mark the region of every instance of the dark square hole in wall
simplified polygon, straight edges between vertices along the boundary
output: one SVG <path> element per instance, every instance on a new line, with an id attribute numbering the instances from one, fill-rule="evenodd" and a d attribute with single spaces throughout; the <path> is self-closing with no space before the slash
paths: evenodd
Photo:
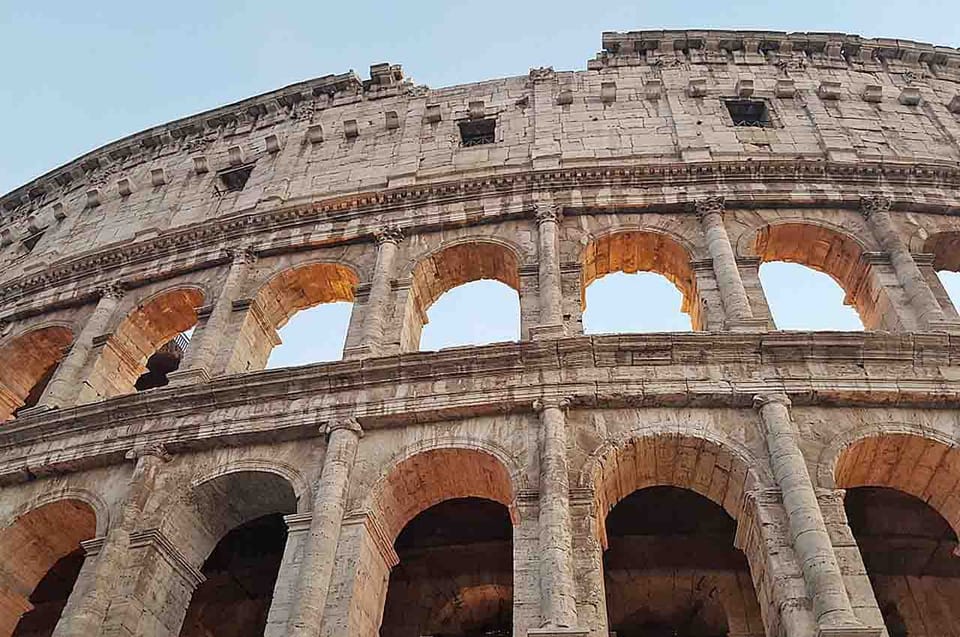
<path id="1" fill-rule="evenodd" d="M 461 137 L 461 146 L 466 147 L 484 144 L 490 144 L 495 142 L 496 119 L 478 119 L 459 122 L 459 126 Z"/>
<path id="2" fill-rule="evenodd" d="M 726 107 L 732 119 L 734 126 L 753 127 L 766 127 L 770 126 L 770 115 L 767 103 L 761 100 L 741 99 L 729 99 L 724 101 Z"/>
<path id="3" fill-rule="evenodd" d="M 28 253 L 33 250 L 44 234 L 44 232 L 38 232 L 22 240 L 22 244 Z"/>
<path id="4" fill-rule="evenodd" d="M 233 192 L 240 191 L 244 188 L 253 170 L 253 166 L 244 166 L 237 168 L 231 169 L 220 173 L 220 178 L 221 182 L 227 191 Z"/>

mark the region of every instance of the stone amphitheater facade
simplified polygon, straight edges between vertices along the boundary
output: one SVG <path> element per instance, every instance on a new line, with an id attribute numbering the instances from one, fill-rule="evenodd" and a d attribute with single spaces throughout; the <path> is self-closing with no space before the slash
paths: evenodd
<path id="1" fill-rule="evenodd" d="M 917 43 L 834 34 L 713 31 L 604 33 L 602 50 L 581 72 L 536 68 L 527 75 L 439 89 L 415 85 L 393 64 L 374 65 L 367 81 L 351 73 L 326 76 L 153 128 L 94 150 L 0 199 L 0 623 L 0 636 L 389 637 L 504 635 L 739 637 L 960 636 L 960 576 L 955 529 L 960 528 L 960 319 L 935 273 L 960 267 L 960 50 Z M 616 271 L 661 273 L 680 289 L 694 329 L 688 333 L 583 335 L 585 286 Z M 427 308 L 449 289 L 480 278 L 502 281 L 520 294 L 520 341 L 418 353 Z M 767 261 L 795 261 L 833 276 L 861 317 L 865 332 L 783 332 L 772 321 L 757 270 Z M 354 302 L 342 361 L 264 371 L 279 328 L 300 309 L 336 300 Z M 176 345 L 179 364 L 164 387 L 135 391 L 151 357 Z M 176 336 L 194 327 L 185 351 Z"/>

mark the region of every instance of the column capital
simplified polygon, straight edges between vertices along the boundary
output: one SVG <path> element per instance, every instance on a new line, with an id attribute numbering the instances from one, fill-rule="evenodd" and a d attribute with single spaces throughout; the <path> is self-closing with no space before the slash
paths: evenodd
<path id="1" fill-rule="evenodd" d="M 138 460 L 143 457 L 155 457 L 164 462 L 168 462 L 172 459 L 172 455 L 166 448 L 164 444 L 160 443 L 155 443 L 146 445 L 134 447 L 127 451 L 125 455 L 125 459 L 130 460 Z"/>
<path id="2" fill-rule="evenodd" d="M 770 393 L 768 394 L 758 394 L 753 397 L 753 407 L 758 410 L 770 404 L 780 404 L 788 408 L 793 404 L 785 393 Z"/>
<path id="3" fill-rule="evenodd" d="M 701 220 L 714 213 L 722 215 L 725 209 L 725 198 L 722 196 L 712 196 L 693 201 L 693 206 L 696 213 Z"/>
<path id="4" fill-rule="evenodd" d="M 394 224 L 380 226 L 373 231 L 375 240 L 378 246 L 382 245 L 386 243 L 391 243 L 397 246 L 404 238 L 402 228 Z"/>
<path id="5" fill-rule="evenodd" d="M 347 430 L 355 433 L 359 437 L 363 437 L 363 430 L 356 418 L 343 418 L 333 420 L 325 424 L 322 428 L 322 432 L 329 437 L 336 431 L 341 430 Z"/>
<path id="6" fill-rule="evenodd" d="M 533 209 L 535 218 L 538 224 L 549 222 L 559 222 L 562 215 L 562 207 L 556 204 L 545 202 L 536 202 Z"/>
<path id="7" fill-rule="evenodd" d="M 887 196 L 880 194 L 872 194 L 870 195 L 861 195 L 859 202 L 859 208 L 864 217 L 869 219 L 872 214 L 879 212 L 889 212 L 892 206 L 892 200 Z"/>
<path id="8" fill-rule="evenodd" d="M 572 397 L 566 396 L 553 396 L 551 397 L 542 397 L 534 400 L 532 404 L 533 411 L 540 413 L 546 409 L 553 407 L 565 410 L 571 406 L 572 402 Z"/>
<path id="9" fill-rule="evenodd" d="M 122 282 L 110 282 L 97 288 L 97 294 L 99 298 L 108 298 L 117 300 L 122 299 L 125 293 L 125 290 Z"/>
<path id="10" fill-rule="evenodd" d="M 255 264 L 258 258 L 254 250 L 248 246 L 238 246 L 226 249 L 225 254 L 232 264 Z"/>

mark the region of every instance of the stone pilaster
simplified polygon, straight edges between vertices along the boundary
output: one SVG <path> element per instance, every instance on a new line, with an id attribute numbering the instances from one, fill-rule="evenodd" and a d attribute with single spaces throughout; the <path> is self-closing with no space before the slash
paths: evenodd
<path id="1" fill-rule="evenodd" d="M 287 536 L 285 546 L 272 596 L 271 602 L 263 637 L 282 637 L 286 634 L 293 605 L 297 597 L 297 589 L 304 550 L 308 539 L 313 515 L 309 513 L 299 513 L 283 516 L 287 529 Z"/>
<path id="2" fill-rule="evenodd" d="M 403 238 L 402 230 L 396 226 L 385 226 L 375 231 L 377 246 L 377 257 L 367 302 L 363 307 L 364 314 L 361 341 L 359 347 L 347 349 L 344 353 L 344 357 L 349 359 L 383 354 L 382 347 L 384 343 L 384 326 L 387 318 L 386 314 L 391 294 L 391 283 L 395 273 L 395 262 L 399 244 Z"/>
<path id="3" fill-rule="evenodd" d="M 133 449 L 126 454 L 126 458 L 137 462 L 128 484 L 128 492 L 117 519 L 93 554 L 95 562 L 91 584 L 66 621 L 59 623 L 53 637 L 85 637 L 98 634 L 114 595 L 128 556 L 131 535 L 135 530 L 147 503 L 154 492 L 158 475 L 163 464 L 170 460 L 171 456 L 162 445 L 152 445 Z M 92 557 L 88 549 L 88 559 Z"/>
<path id="4" fill-rule="evenodd" d="M 115 284 L 110 284 L 98 289 L 99 300 L 95 309 L 84 325 L 69 351 L 59 365 L 39 401 L 38 406 L 51 408 L 70 407 L 75 405 L 80 391 L 83 371 L 87 368 L 97 338 L 106 332 L 123 295 L 122 286 Z"/>
<path id="5" fill-rule="evenodd" d="M 695 206 L 710 254 L 725 315 L 725 325 L 729 328 L 761 329 L 766 323 L 753 321 L 753 315 L 728 234 L 723 219 L 725 200 L 721 197 L 710 197 L 695 202 Z"/>
<path id="6" fill-rule="evenodd" d="M 535 214 L 538 227 L 538 257 L 539 263 L 538 274 L 539 324 L 533 331 L 533 338 L 554 338 L 564 335 L 561 278 L 559 254 L 558 233 L 561 211 L 560 207 L 550 203 L 538 203 L 535 208 Z"/>
<path id="7" fill-rule="evenodd" d="M 299 580 L 298 596 L 294 603 L 287 634 L 292 637 L 315 637 L 319 633 L 344 516 L 347 489 L 362 430 L 356 420 L 348 419 L 332 423 L 327 427 L 328 441 L 323 467 L 314 497 L 313 516 L 305 545 Z"/>
<path id="8" fill-rule="evenodd" d="M 917 317 L 920 327 L 931 328 L 942 327 L 945 322 L 945 317 L 941 307 L 912 256 L 906 244 L 897 231 L 890 214 L 891 202 L 888 198 L 881 196 L 863 196 L 860 201 L 860 209 L 883 250 L 888 254 L 898 280 L 904 291 Z"/>
<path id="9" fill-rule="evenodd" d="M 202 310 L 189 347 L 179 368 L 168 375 L 171 386 L 205 382 L 222 371 L 214 369 L 219 350 L 228 342 L 232 333 L 230 326 L 233 301 L 239 296 L 250 269 L 256 262 L 256 255 L 246 247 L 229 251 L 230 267 L 218 296 L 205 318 Z"/>
<path id="10" fill-rule="evenodd" d="M 540 413 L 539 530 L 539 545 L 541 620 L 540 628 L 529 631 L 529 635 L 548 636 L 586 633 L 578 629 L 574 577 L 569 495 L 565 408 L 569 406 L 568 399 L 546 398 L 535 402 L 534 409 Z"/>
<path id="11" fill-rule="evenodd" d="M 854 614 L 836 557 L 798 441 L 799 433 L 789 414 L 790 400 L 782 393 L 755 396 L 754 405 L 758 410 L 775 481 L 780 489 L 787 518 L 790 540 L 801 566 L 807 591 L 812 603 L 819 637 L 833 637 L 845 635 L 867 636 L 880 635 L 876 630 L 863 626 Z"/>

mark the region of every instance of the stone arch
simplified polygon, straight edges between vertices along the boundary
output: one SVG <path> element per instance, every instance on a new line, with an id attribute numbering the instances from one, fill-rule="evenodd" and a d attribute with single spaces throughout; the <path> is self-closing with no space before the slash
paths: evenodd
<path id="1" fill-rule="evenodd" d="M 74 337 L 71 326 L 60 323 L 47 323 L 29 329 L 7 338 L 0 345 L 0 422 L 11 418 L 18 409 L 35 402 L 59 363 L 67 353 Z"/>
<path id="2" fill-rule="evenodd" d="M 701 562 L 675 564 L 677 577 L 683 576 L 691 587 L 689 597 L 664 599 L 649 607 L 650 614 L 642 619 L 623 612 L 633 606 L 630 582 L 623 579 L 625 575 L 646 578 L 636 581 L 655 591 L 661 572 L 655 567 L 645 575 L 632 572 L 625 548 L 630 546 L 628 537 L 608 530 L 608 516 L 621 501 L 636 503 L 637 496 L 663 501 L 663 496 L 680 496 L 727 520 L 722 524 L 733 529 L 743 524 L 756 529 L 756 516 L 747 508 L 751 500 L 746 494 L 773 482 L 762 462 L 740 444 L 703 429 L 691 434 L 680 433 L 674 428 L 648 427 L 623 433 L 606 441 L 591 454 L 582 467 L 577 480 L 578 486 L 593 493 L 594 511 L 591 524 L 601 552 L 611 552 L 596 559 L 604 565 L 598 575 L 601 579 L 614 578 L 606 588 L 608 612 L 616 612 L 620 623 L 650 621 L 670 625 L 681 605 L 688 609 L 697 607 L 704 602 L 701 592 L 694 595 L 695 586 L 709 570 L 702 570 Z M 724 582 L 713 594 L 722 596 L 722 616 L 714 613 L 710 625 L 714 627 L 729 625 L 731 629 L 744 630 L 748 624 L 757 628 L 761 623 L 769 631 L 776 624 L 775 613 L 758 603 L 774 583 L 767 577 L 766 556 L 760 546 L 739 546 L 732 537 L 724 555 L 746 557 L 742 572 L 734 566 L 724 566 L 730 570 L 717 572 L 718 582 Z"/>
<path id="3" fill-rule="evenodd" d="M 741 238 L 740 253 L 752 254 L 759 258 L 761 262 L 780 261 L 802 265 L 830 276 L 845 292 L 844 303 L 853 306 L 866 329 L 881 329 L 892 319 L 892 302 L 879 281 L 866 246 L 859 238 L 847 231 L 825 222 L 805 220 L 784 220 L 758 228 L 752 236 L 748 232 Z M 741 241 L 753 241 L 749 247 L 743 245 Z"/>
<path id="4" fill-rule="evenodd" d="M 960 482 L 960 447 L 956 440 L 929 430 L 918 430 L 900 426 L 880 430 L 873 428 L 852 432 L 842 440 L 835 441 L 823 454 L 818 473 L 822 485 L 838 488 L 867 487 L 885 487 L 904 492 L 927 503 L 960 535 L 960 494 L 956 491 Z M 832 477 L 823 474 L 829 465 Z"/>
<path id="5" fill-rule="evenodd" d="M 169 346 L 182 351 L 184 344 L 168 345 L 182 333 L 194 326 L 198 320 L 197 311 L 203 304 L 205 296 L 203 288 L 194 284 L 184 284 L 163 290 L 142 300 L 122 318 L 101 348 L 89 376 L 80 393 L 80 402 L 85 403 L 134 392 L 137 379 L 146 371 L 148 359 L 162 348 Z"/>
<path id="6" fill-rule="evenodd" d="M 15 523 L 18 518 L 33 510 L 61 501 L 71 500 L 81 503 L 90 508 L 94 513 L 96 525 L 94 537 L 103 537 L 111 527 L 112 519 L 109 506 L 100 495 L 88 489 L 70 486 L 49 487 L 35 497 L 24 502 L 13 510 L 7 523 L 0 525 L 0 529 L 5 528 Z"/>
<path id="7" fill-rule="evenodd" d="M 362 509 L 370 512 L 376 517 L 388 540 L 392 543 L 403 527 L 419 513 L 436 504 L 453 498 L 479 497 L 503 504 L 515 515 L 514 503 L 516 491 L 510 469 L 496 455 L 474 447 L 433 446 L 424 450 L 408 454 L 383 473 L 371 490 Z"/>
<path id="8" fill-rule="evenodd" d="M 586 291 L 588 286 L 596 280 L 614 272 L 634 273 L 639 272 L 652 272 L 663 276 L 681 291 L 682 298 L 681 311 L 689 315 L 694 329 L 700 330 L 705 328 L 705 318 L 692 264 L 693 248 L 687 241 L 673 233 L 649 229 L 618 229 L 591 237 L 581 253 L 581 310 L 586 310 Z"/>
<path id="9" fill-rule="evenodd" d="M 192 480 L 187 490 L 174 502 L 168 504 L 168 511 L 160 522 L 161 529 L 181 550 L 191 565 L 199 569 L 216 545 L 231 529 L 263 516 L 275 513 L 291 514 L 299 510 L 296 487 L 271 462 L 269 468 L 261 467 L 246 469 L 240 463 L 224 471 L 218 470 Z"/>
<path id="10" fill-rule="evenodd" d="M 274 347 L 281 342 L 277 332 L 299 311 L 325 303 L 354 302 L 359 278 L 354 268 L 339 262 L 322 260 L 301 263 L 278 270 L 253 293 L 250 307 L 243 319 L 232 355 L 227 365 L 227 374 L 263 369 Z"/>
<path id="11" fill-rule="evenodd" d="M 493 280 L 501 282 L 521 294 L 520 275 L 521 253 L 512 243 L 488 238 L 476 238 L 448 242 L 416 261 L 410 269 L 410 289 L 402 321 L 400 338 L 402 351 L 414 351 L 418 349 L 423 328 L 428 322 L 427 311 L 445 292 L 464 284 L 480 280 Z"/>
<path id="12" fill-rule="evenodd" d="M 69 497 L 49 500 L 19 514 L 11 523 L 0 530 L 0 637 L 8 637 L 13 634 L 22 615 L 32 609 L 30 598 L 34 590 L 44 577 L 62 559 L 79 551 L 81 542 L 95 538 L 100 522 L 94 509 L 86 501 Z"/>
<path id="13" fill-rule="evenodd" d="M 734 519 L 739 519 L 743 505 L 743 496 L 747 491 L 772 482 L 772 478 L 759 460 L 742 446 L 701 429 L 694 435 L 681 434 L 673 430 L 648 428 L 628 432 L 607 440 L 588 457 L 578 476 L 578 486 L 593 491 L 595 500 L 601 542 L 605 542 L 605 517 L 620 500 L 637 490 L 652 486 L 674 486 L 691 490 L 718 504 Z"/>
<path id="14" fill-rule="evenodd" d="M 921 252 L 933 255 L 933 267 L 935 271 L 946 270 L 960 273 L 960 230 L 936 232 L 926 237 L 922 244 Z"/>

